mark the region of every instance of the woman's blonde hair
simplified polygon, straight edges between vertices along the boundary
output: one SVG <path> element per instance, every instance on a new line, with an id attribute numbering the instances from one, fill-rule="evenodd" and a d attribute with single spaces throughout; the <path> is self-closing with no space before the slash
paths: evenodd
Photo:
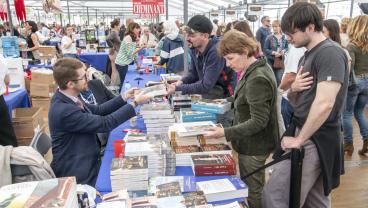
<path id="1" fill-rule="evenodd" d="M 347 17 L 343 17 L 345 18 L 342 18 L 340 25 L 340 29 L 341 33 L 347 33 L 347 29 L 349 24 L 351 20 L 351 18 Z"/>
<path id="2" fill-rule="evenodd" d="M 368 16 L 366 15 L 361 15 L 354 18 L 353 19 L 349 24 L 347 33 L 349 37 L 350 42 L 351 42 L 357 45 L 364 53 L 368 53 Z"/>
<path id="3" fill-rule="evenodd" d="M 271 25 L 273 26 L 274 25 L 280 26 L 281 28 L 281 22 L 278 20 L 274 20 Z"/>
<path id="4" fill-rule="evenodd" d="M 241 32 L 234 29 L 233 29 L 225 33 L 225 34 L 222 40 L 220 41 L 218 49 L 218 53 L 222 56 L 232 53 L 244 54 L 244 50 L 247 50 L 248 52 L 247 56 L 250 57 L 257 51 L 257 46 L 258 48 L 257 42 L 252 38 Z"/>

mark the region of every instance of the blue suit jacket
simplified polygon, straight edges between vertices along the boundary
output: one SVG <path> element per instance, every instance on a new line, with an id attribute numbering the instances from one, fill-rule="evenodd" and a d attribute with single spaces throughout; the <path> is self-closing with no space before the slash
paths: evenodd
<path id="1" fill-rule="evenodd" d="M 84 184 L 88 184 L 94 187 L 99 168 L 99 146 L 97 142 L 97 133 L 109 132 L 116 127 L 130 118 L 136 115 L 133 107 L 128 104 L 119 96 L 101 105 L 96 106 L 87 104 L 84 110 L 78 107 L 71 99 L 67 97 L 58 90 L 52 98 L 49 111 L 49 124 L 52 141 L 52 146 L 53 160 L 51 165 L 57 177 L 72 176 L 76 176 L 77 183 Z"/>

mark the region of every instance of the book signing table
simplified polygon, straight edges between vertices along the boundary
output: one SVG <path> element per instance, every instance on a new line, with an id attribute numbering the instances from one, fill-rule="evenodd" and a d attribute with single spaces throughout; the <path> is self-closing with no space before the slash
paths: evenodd
<path id="1" fill-rule="evenodd" d="M 4 95 L 4 99 L 7 105 L 10 117 L 11 119 L 12 115 L 12 110 L 15 108 L 24 108 L 31 107 L 31 106 L 27 91 L 24 89 L 20 89 L 16 91 L 8 94 L 9 95 Z"/>
<path id="2" fill-rule="evenodd" d="M 90 64 L 90 65 L 98 70 L 103 72 L 106 73 L 109 59 L 108 54 L 107 52 L 87 52 L 85 53 L 81 53 L 79 56 L 80 60 L 83 62 Z"/>
<path id="3" fill-rule="evenodd" d="M 111 163 L 114 157 L 114 151 L 113 142 L 120 139 L 124 138 L 125 134 L 124 129 L 138 129 L 145 133 L 146 133 L 146 127 L 143 121 L 143 117 L 138 116 L 136 126 L 132 127 L 129 120 L 125 122 L 116 128 L 110 133 L 103 158 L 101 164 L 98 176 L 95 187 L 102 195 L 109 193 L 112 191 L 110 176 L 110 169 Z M 130 66 L 130 67 L 126 76 L 126 80 L 129 81 L 132 87 L 144 87 L 144 84 L 148 81 L 159 81 L 161 76 L 150 73 L 140 75 L 135 71 L 134 66 Z M 176 176 L 194 176 L 191 166 L 176 166 Z M 212 180 L 225 178 L 229 178 L 232 176 L 198 176 L 194 178 L 196 182 Z M 244 202 L 244 198 L 238 198 L 225 201 L 220 201 L 215 203 L 230 203 L 235 201 Z M 140 81 L 140 86 L 137 85 L 136 78 L 140 78 L 144 79 Z"/>

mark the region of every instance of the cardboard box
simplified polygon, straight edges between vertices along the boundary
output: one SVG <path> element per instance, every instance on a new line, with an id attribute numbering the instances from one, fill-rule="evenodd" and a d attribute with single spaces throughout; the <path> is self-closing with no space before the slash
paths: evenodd
<path id="1" fill-rule="evenodd" d="M 17 137 L 17 140 L 18 146 L 29 146 L 31 143 L 34 136 L 33 134 L 33 136 L 25 137 Z M 46 124 L 42 124 L 44 125 L 40 128 L 41 130 L 41 131 L 46 133 L 45 131 L 48 125 Z"/>
<path id="2" fill-rule="evenodd" d="M 42 60 L 47 59 L 51 59 L 55 57 L 56 55 L 56 47 L 54 46 L 40 46 L 38 50 L 39 50 L 40 58 Z"/>
<path id="3" fill-rule="evenodd" d="M 32 106 L 34 107 L 38 107 L 42 108 L 42 110 L 41 114 L 43 118 L 48 118 L 48 114 L 51 98 L 32 97 Z"/>
<path id="4" fill-rule="evenodd" d="M 52 97 L 56 90 L 56 86 L 57 85 L 53 84 L 35 83 L 32 79 L 30 86 L 30 91 L 31 97 L 44 97 L 49 98 L 47 97 Z"/>
<path id="5" fill-rule="evenodd" d="M 40 128 L 44 126 L 44 122 L 41 113 L 41 108 L 37 107 L 33 107 L 31 108 L 17 108 L 13 110 L 13 116 L 12 121 L 14 130 L 17 138 L 32 138 L 34 135 L 34 131 L 36 128 Z"/>
<path id="6" fill-rule="evenodd" d="M 53 84 L 55 83 L 53 75 L 53 73 L 46 73 L 39 72 L 36 70 L 34 71 L 32 71 L 32 78 L 31 82 L 35 83 L 44 84 Z M 50 71 L 52 72 L 52 70 L 42 70 L 45 71 Z"/>
<path id="7" fill-rule="evenodd" d="M 31 80 L 27 78 L 25 78 L 25 86 L 28 93 L 30 93 L 30 84 Z"/>

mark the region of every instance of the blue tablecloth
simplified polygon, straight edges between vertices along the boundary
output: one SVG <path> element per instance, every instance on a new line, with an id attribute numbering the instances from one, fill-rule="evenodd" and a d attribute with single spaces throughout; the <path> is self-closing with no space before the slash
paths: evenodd
<path id="1" fill-rule="evenodd" d="M 113 141 L 123 138 L 126 133 L 122 131 L 127 128 L 131 128 L 129 120 L 116 128 L 111 132 L 106 146 L 104 157 L 103 157 L 98 176 L 95 187 L 99 192 L 103 193 L 107 193 L 111 192 L 110 169 L 111 162 L 114 157 Z M 136 81 L 133 80 L 137 77 L 140 77 L 144 79 L 140 83 L 140 87 L 144 86 L 145 83 L 150 80 L 155 81 L 159 81 L 159 75 L 150 74 L 146 74 L 140 75 L 135 71 L 133 66 L 129 68 L 126 78 L 131 83 L 132 87 L 137 85 Z M 178 166 L 176 169 L 176 176 L 194 176 L 191 166 Z M 207 176 L 205 177 L 195 177 L 195 181 L 202 181 L 226 178 L 230 176 Z M 144 133 L 146 130 L 146 128 L 142 118 L 137 118 L 137 126 L 133 128 L 141 129 Z M 229 203 L 235 201 L 245 201 L 242 197 L 241 199 L 234 199 L 226 201 L 221 201 L 221 203 Z"/>
<path id="2" fill-rule="evenodd" d="M 108 53 L 103 52 L 100 52 L 96 53 L 81 53 L 79 57 L 81 61 L 89 64 L 93 67 L 102 72 L 106 73 L 107 69 L 108 62 L 109 56 L 108 58 Z"/>
<path id="3" fill-rule="evenodd" d="M 36 68 L 42 68 L 53 69 L 52 65 L 46 64 L 38 64 L 34 65 L 30 64 L 27 66 L 27 69 Z"/>
<path id="4" fill-rule="evenodd" d="M 24 108 L 31 107 L 29 97 L 25 89 L 19 89 L 18 91 L 11 93 L 7 94 L 9 95 L 4 95 L 4 99 L 7 105 L 10 117 L 11 119 L 12 115 L 12 110 L 15 108 Z"/>

